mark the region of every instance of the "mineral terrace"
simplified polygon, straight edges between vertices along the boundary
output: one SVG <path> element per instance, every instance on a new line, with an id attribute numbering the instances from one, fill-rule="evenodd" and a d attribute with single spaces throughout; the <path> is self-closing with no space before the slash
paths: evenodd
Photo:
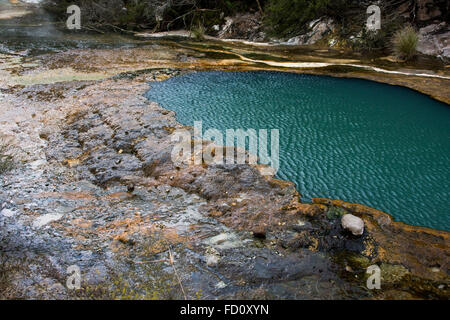
<path id="1" fill-rule="evenodd" d="M 303 203 L 293 183 L 262 176 L 258 166 L 243 165 L 175 167 L 171 160 L 171 133 L 182 126 L 176 121 L 175 114 L 144 98 L 152 82 L 196 70 L 240 70 L 271 69 L 267 66 L 231 56 L 220 60 L 203 50 L 168 43 L 132 49 L 78 49 L 31 58 L 5 54 L 0 56 L 0 132 L 2 140 L 12 146 L 16 167 L 0 176 L 0 298 L 57 298 L 166 299 L 177 298 L 200 299 L 270 298 L 277 299 L 382 299 L 449 299 L 449 233 L 394 222 L 389 215 L 363 205 L 318 198 L 312 203 Z M 349 70 L 350 75 L 400 84 L 406 83 L 448 102 L 448 90 L 426 89 L 434 86 L 421 84 L 435 82 L 434 88 L 448 88 L 448 80 L 437 78 L 418 78 Z M 341 227 L 341 216 L 348 213 L 364 219 L 364 234 L 356 237 Z M 366 289 L 367 267 L 374 264 L 381 266 L 381 290 Z M 81 269 L 81 290 L 72 290 L 67 287 L 68 267 L 74 265 Z M 329 69 L 310 72 L 344 75 Z"/>

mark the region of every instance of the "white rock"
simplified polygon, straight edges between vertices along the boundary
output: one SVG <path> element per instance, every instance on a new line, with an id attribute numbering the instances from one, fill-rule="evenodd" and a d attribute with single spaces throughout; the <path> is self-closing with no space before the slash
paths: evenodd
<path id="1" fill-rule="evenodd" d="M 205 258 L 207 266 L 212 267 L 217 266 L 220 260 L 220 253 L 215 249 L 211 247 L 208 247 L 205 254 Z"/>
<path id="2" fill-rule="evenodd" d="M 32 162 L 28 165 L 32 168 L 31 169 L 35 170 L 42 166 L 43 166 L 47 164 L 47 161 L 43 159 L 39 160 L 37 160 L 33 162 Z"/>
<path id="3" fill-rule="evenodd" d="M 16 213 L 15 211 L 8 209 L 6 209 L 6 208 L 2 210 L 1 213 L 3 216 L 7 217 L 11 217 L 15 215 Z"/>
<path id="4" fill-rule="evenodd" d="M 297 225 L 298 226 L 305 226 L 306 223 L 304 222 L 306 221 L 298 220 Z"/>
<path id="5" fill-rule="evenodd" d="M 44 215 L 39 217 L 33 222 L 33 226 L 39 228 L 51 222 L 59 220 L 62 216 L 61 214 L 46 214 Z"/>
<path id="6" fill-rule="evenodd" d="M 206 262 L 207 266 L 212 267 L 217 266 L 219 262 L 220 258 L 214 255 L 209 255 L 207 256 L 206 257 Z"/>
<path id="7" fill-rule="evenodd" d="M 341 220 L 341 224 L 344 229 L 351 231 L 353 235 L 362 235 L 364 231 L 364 223 L 362 219 L 351 214 L 344 214 Z"/>
<path id="8" fill-rule="evenodd" d="M 228 286 L 222 281 L 221 281 L 219 282 L 214 286 L 218 289 L 222 289 Z"/>
<path id="9" fill-rule="evenodd" d="M 234 248 L 241 247 L 245 244 L 244 243 L 237 235 L 230 233 L 222 233 L 218 235 L 205 240 L 205 244 L 209 245 L 215 248 L 223 250 L 228 249 Z"/>

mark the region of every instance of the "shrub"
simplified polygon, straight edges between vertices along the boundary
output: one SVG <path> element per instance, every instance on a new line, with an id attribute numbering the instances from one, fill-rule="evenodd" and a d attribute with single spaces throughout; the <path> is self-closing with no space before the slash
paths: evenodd
<path id="1" fill-rule="evenodd" d="M 58 1 L 54 0 L 44 0 L 42 3 L 43 8 L 49 13 L 53 15 L 55 19 L 65 22 L 68 16 L 66 12 L 68 6 L 72 4 L 78 5 L 81 10 L 81 17 L 82 29 L 92 30 L 111 29 L 117 31 L 117 27 L 125 29 L 159 28 L 181 14 L 192 10 L 196 0 L 175 0 L 171 1 L 163 0 L 154 0 L 150 1 L 142 0 L 62 0 Z"/>
<path id="2" fill-rule="evenodd" d="M 412 26 L 407 26 L 402 29 L 398 30 L 394 35 L 392 41 L 393 49 L 395 56 L 401 59 L 409 60 L 415 55 L 419 37 L 418 35 Z"/>
<path id="3" fill-rule="evenodd" d="M 238 12 L 243 12 L 257 8 L 256 1 L 233 0 L 122 0 L 43 0 L 42 4 L 43 8 L 57 20 L 63 23 L 67 18 L 66 8 L 72 4 L 78 5 L 81 9 L 82 17 L 82 29 L 98 31 L 103 29 L 116 31 L 120 29 L 127 30 L 154 29 L 154 31 L 171 30 L 190 27 L 197 24 L 198 19 L 202 19 L 203 26 L 205 26 L 205 30 L 212 25 L 223 23 L 223 16 L 232 15 Z"/>

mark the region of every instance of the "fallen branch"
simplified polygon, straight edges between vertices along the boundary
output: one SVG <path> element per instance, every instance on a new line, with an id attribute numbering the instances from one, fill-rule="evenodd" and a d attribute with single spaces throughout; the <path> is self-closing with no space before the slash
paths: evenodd
<path id="1" fill-rule="evenodd" d="M 169 259 L 170 263 L 172 266 L 178 281 L 183 294 L 185 300 L 187 300 L 187 297 L 185 292 L 180 278 L 174 264 L 174 260 L 172 252 L 170 246 L 169 249 Z"/>

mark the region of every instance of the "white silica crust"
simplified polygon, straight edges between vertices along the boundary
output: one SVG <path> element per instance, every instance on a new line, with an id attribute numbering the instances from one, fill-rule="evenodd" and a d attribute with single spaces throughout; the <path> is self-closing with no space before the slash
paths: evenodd
<path id="1" fill-rule="evenodd" d="M 341 224 L 343 228 L 350 231 L 354 236 L 362 235 L 364 231 L 364 223 L 362 219 L 351 214 L 347 214 L 343 215 L 341 220 Z"/>

